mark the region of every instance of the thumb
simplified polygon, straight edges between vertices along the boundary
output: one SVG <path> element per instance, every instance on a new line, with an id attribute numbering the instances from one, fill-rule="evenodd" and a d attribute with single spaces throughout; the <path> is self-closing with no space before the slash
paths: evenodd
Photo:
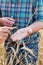
<path id="1" fill-rule="evenodd" d="M 16 29 L 18 27 L 14 26 L 16 27 L 11 27 L 3 26 L 6 28 L 10 30 Z"/>

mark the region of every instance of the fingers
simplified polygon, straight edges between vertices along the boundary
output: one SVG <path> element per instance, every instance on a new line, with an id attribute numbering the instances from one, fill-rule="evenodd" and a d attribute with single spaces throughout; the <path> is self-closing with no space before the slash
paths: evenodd
<path id="1" fill-rule="evenodd" d="M 14 21 L 10 20 L 7 21 L 11 24 L 14 24 Z"/>
<path id="2" fill-rule="evenodd" d="M 11 27 L 3 26 L 5 27 L 0 27 L 0 28 L 5 29 L 13 30 L 14 29 L 18 27 L 14 26 L 16 27 Z"/>
<path id="3" fill-rule="evenodd" d="M 14 24 L 8 21 L 6 22 L 4 22 L 4 26 L 12 27 L 13 25 Z M 10 23 L 11 23 L 11 24 L 10 25 Z"/>
<path id="4" fill-rule="evenodd" d="M 8 27 L 1 27 L 0 29 L 0 33 L 5 33 L 10 34 L 10 31 Z"/>
<path id="5" fill-rule="evenodd" d="M 1 36 L 4 37 L 8 37 L 8 34 L 6 33 L 0 33 L 0 38 Z"/>
<path id="6" fill-rule="evenodd" d="M 3 17 L 2 20 L 2 24 L 5 26 L 12 27 L 12 26 L 15 22 L 15 20 L 9 17 Z"/>
<path id="7" fill-rule="evenodd" d="M 2 33 L 6 33 L 10 35 L 10 33 L 11 35 L 10 30 L 12 30 L 17 27 L 11 27 L 3 26 L 5 27 L 0 27 L 0 35 Z"/>
<path id="8" fill-rule="evenodd" d="M 8 36 L 8 34 L 6 33 L 2 33 L 2 36 L 0 33 L 0 39 L 2 40 L 6 40 Z"/>
<path id="9" fill-rule="evenodd" d="M 6 17 L 7 19 L 14 22 L 15 20 L 9 17 Z"/>
<path id="10" fill-rule="evenodd" d="M 3 41 L 7 39 L 7 38 L 10 34 L 10 32 L 11 28 L 9 27 L 0 27 L 0 42 L 2 40 Z"/>
<path id="11" fill-rule="evenodd" d="M 0 38 L 0 42 L 2 42 L 6 40 L 8 38 L 6 37 L 1 36 Z"/>
<path id="12" fill-rule="evenodd" d="M 9 23 L 8 24 L 10 23 L 10 25 L 13 25 L 15 21 L 15 20 L 9 17 L 5 17 L 7 18 Z"/>
<path id="13" fill-rule="evenodd" d="M 12 27 L 14 23 L 13 21 L 7 20 L 5 23 L 5 25 L 9 26 L 7 27 Z"/>
<path id="14" fill-rule="evenodd" d="M 0 33 L 0 41 L 5 41 L 9 35 L 8 33 Z"/>
<path id="15" fill-rule="evenodd" d="M 9 35 L 11 34 L 10 31 L 11 30 L 15 28 L 16 27 L 9 27 L 3 26 L 5 27 L 0 27 L 0 39 L 1 41 L 6 40 Z"/>
<path id="16" fill-rule="evenodd" d="M 13 40 L 14 41 L 18 41 L 23 39 L 24 38 L 29 36 L 29 34 L 27 34 L 27 30 L 21 29 L 19 30 L 12 35 L 11 37 Z"/>

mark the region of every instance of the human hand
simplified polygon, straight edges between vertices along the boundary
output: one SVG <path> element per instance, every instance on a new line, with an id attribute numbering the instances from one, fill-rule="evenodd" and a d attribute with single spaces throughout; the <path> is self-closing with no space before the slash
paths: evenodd
<path id="1" fill-rule="evenodd" d="M 10 34 L 10 30 L 12 30 L 12 27 L 7 27 L 3 26 L 5 27 L 0 27 L 0 42 L 5 41 Z"/>
<path id="2" fill-rule="evenodd" d="M 28 37 L 30 34 L 31 33 L 27 31 L 27 28 L 23 28 L 21 29 L 20 29 L 11 36 L 11 38 L 13 41 L 17 41 L 21 40 L 26 37 Z"/>
<path id="3" fill-rule="evenodd" d="M 0 18 L 0 23 L 5 26 L 11 27 L 14 23 L 15 20 L 9 17 L 2 17 L 4 18 Z"/>

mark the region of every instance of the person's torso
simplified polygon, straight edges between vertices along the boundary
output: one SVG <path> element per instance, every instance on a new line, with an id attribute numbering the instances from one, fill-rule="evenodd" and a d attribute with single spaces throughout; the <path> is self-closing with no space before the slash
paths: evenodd
<path id="1" fill-rule="evenodd" d="M 13 17 L 15 19 L 16 25 L 18 28 L 19 29 L 25 27 L 26 27 L 27 23 L 28 25 L 28 26 L 32 24 L 34 21 L 35 23 L 36 18 L 35 20 L 35 16 L 33 17 L 31 21 L 29 21 L 31 18 L 34 12 L 33 9 L 34 11 L 35 5 L 32 5 L 37 3 L 35 2 L 36 3 L 32 3 L 37 0 L 4 0 L 6 1 L 2 0 L 1 0 L 2 2 L 1 8 L 2 10 L 2 16 L 5 17 L 10 16 L 8 17 Z M 39 33 L 37 31 L 37 33 L 30 35 L 28 39 L 25 41 L 29 41 L 30 44 L 32 41 L 32 43 L 40 41 L 39 40 Z"/>

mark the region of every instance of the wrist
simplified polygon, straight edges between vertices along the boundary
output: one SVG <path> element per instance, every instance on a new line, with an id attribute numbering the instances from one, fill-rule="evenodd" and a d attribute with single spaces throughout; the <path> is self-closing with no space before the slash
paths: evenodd
<path id="1" fill-rule="evenodd" d="M 31 35 L 33 32 L 32 28 L 28 27 L 27 28 L 27 33 Z"/>

